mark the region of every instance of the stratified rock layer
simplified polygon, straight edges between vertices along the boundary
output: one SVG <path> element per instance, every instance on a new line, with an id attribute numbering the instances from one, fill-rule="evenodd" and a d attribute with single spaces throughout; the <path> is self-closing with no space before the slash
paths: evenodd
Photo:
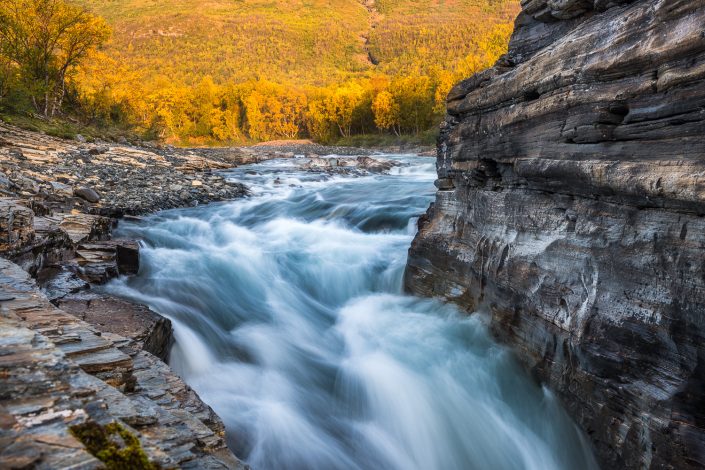
<path id="1" fill-rule="evenodd" d="M 419 223 L 420 230 L 412 246 L 405 280 L 407 288 L 417 294 L 446 297 L 471 310 L 487 310 L 496 336 L 514 346 L 539 379 L 551 385 L 590 437 L 605 468 L 700 468 L 705 466 L 705 139 L 705 0 L 570 1 L 525 0 L 508 53 L 496 66 L 457 85 L 449 96 L 447 117 L 439 143 L 437 200 Z"/>
<path id="2" fill-rule="evenodd" d="M 223 423 L 198 396 L 158 358 L 143 350 L 140 342 L 114 334 L 101 332 L 85 322 L 54 307 L 19 266 L 0 258 L 0 469 L 89 469 L 106 468 L 68 431 L 71 427 L 92 421 L 102 425 L 119 423 L 137 438 L 149 459 L 163 468 L 236 469 L 245 468 L 225 446 Z"/>

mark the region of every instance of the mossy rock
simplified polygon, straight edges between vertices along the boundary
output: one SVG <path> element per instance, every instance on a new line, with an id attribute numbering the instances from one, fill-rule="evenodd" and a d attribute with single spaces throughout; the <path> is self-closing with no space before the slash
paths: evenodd
<path id="1" fill-rule="evenodd" d="M 105 464 L 108 469 L 113 470 L 158 470 L 160 466 L 150 461 L 142 447 L 139 439 L 118 423 L 113 423 L 103 426 L 92 421 L 70 427 L 71 434 L 84 444 L 90 453 Z"/>

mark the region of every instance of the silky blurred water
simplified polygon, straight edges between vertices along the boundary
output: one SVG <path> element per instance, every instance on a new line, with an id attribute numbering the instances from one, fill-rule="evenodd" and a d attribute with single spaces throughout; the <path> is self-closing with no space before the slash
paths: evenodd
<path id="1" fill-rule="evenodd" d="M 255 469 L 398 469 L 402 470 L 503 469 L 587 469 L 596 467 L 588 443 L 551 394 L 531 381 L 508 350 L 492 341 L 480 315 L 467 316 L 440 302 L 403 295 L 401 283 L 407 251 L 414 234 L 416 218 L 425 211 L 434 194 L 435 160 L 412 156 L 387 156 L 403 163 L 390 174 L 358 177 L 324 175 L 302 171 L 294 160 L 278 160 L 231 170 L 230 176 L 251 186 L 254 197 L 226 203 L 160 213 L 140 222 L 121 223 L 119 235 L 143 239 L 142 264 L 139 276 L 109 283 L 107 291 L 145 303 L 174 322 L 176 342 L 171 355 L 171 365 L 227 423 L 229 446 Z"/>

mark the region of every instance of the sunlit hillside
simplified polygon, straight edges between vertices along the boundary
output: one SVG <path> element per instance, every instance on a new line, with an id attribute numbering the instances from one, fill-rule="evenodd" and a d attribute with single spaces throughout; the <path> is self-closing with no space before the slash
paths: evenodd
<path id="1" fill-rule="evenodd" d="M 55 0 L 68 8 L 83 8 L 93 15 L 84 21 L 98 25 L 89 51 L 59 74 L 50 92 L 39 93 L 43 78 L 20 75 L 33 69 L 24 67 L 22 51 L 7 50 L 5 60 L 0 49 L 0 112 L 4 107 L 32 108 L 46 115 L 61 114 L 67 107 L 81 122 L 106 123 L 128 126 L 147 136 L 187 145 L 261 141 L 274 139 L 309 138 L 329 143 L 364 135 L 397 139 L 407 135 L 430 142 L 444 112 L 445 96 L 455 82 L 492 65 L 506 49 L 520 0 Z M 60 21 L 60 16 L 48 17 L 40 11 L 46 0 L 5 0 L 8 17 L 15 15 L 25 32 L 46 30 L 43 21 Z M 104 20 L 113 32 L 107 41 L 102 33 Z"/>
<path id="2" fill-rule="evenodd" d="M 114 40 L 109 48 L 151 77 L 161 75 L 191 83 L 208 74 L 219 82 L 266 78 L 272 80 L 287 80 L 300 84 L 308 83 L 317 84 L 339 79 L 341 74 L 365 70 L 368 64 L 360 55 L 362 48 L 361 36 L 369 27 L 367 10 L 356 0 L 120 0 L 82 0 L 84 5 L 107 19 L 114 29 Z"/>
<path id="3" fill-rule="evenodd" d="M 496 33 L 495 26 L 511 24 L 518 11 L 518 0 L 381 0 L 375 1 L 339 0 L 79 0 L 88 8 L 105 17 L 114 29 L 114 39 L 109 49 L 152 77 L 160 75 L 192 83 L 209 74 L 218 82 L 266 78 L 301 85 L 327 85 L 351 74 L 379 70 L 394 74 L 400 67 L 440 65 L 449 70 L 455 69 L 477 50 L 477 43 Z"/>

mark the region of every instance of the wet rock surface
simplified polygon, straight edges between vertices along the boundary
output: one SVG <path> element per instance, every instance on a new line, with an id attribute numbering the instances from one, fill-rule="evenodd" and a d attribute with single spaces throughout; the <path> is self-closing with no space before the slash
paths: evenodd
<path id="1" fill-rule="evenodd" d="M 705 190 L 701 179 L 705 171 L 705 1 L 699 0 L 604 2 L 526 0 L 507 54 L 496 66 L 461 83 L 451 91 L 439 146 L 436 202 L 420 220 L 418 234 L 412 245 L 405 282 L 408 289 L 418 294 L 448 298 L 471 310 L 487 311 L 495 334 L 515 348 L 532 371 L 555 391 L 592 440 L 604 468 L 702 468 L 705 464 L 705 366 Z"/>
<path id="2" fill-rule="evenodd" d="M 105 468 L 70 432 L 70 428 L 90 421 L 105 425 L 117 422 L 136 436 L 149 459 L 164 468 L 244 468 L 225 446 L 223 424 L 209 407 L 160 360 L 140 347 L 134 340 L 110 333 L 103 333 L 76 317 L 55 308 L 39 290 L 27 273 L 9 261 L 0 258 L 0 377 L 0 468 Z"/>
<path id="3" fill-rule="evenodd" d="M 147 351 L 166 363 L 173 341 L 171 321 L 151 311 L 148 307 L 110 296 L 98 294 L 93 292 L 86 292 L 75 295 L 64 296 L 55 303 L 60 309 L 77 317 L 104 333 L 112 333 L 132 340 L 134 347 Z"/>
<path id="4" fill-rule="evenodd" d="M 300 164 L 303 169 L 315 172 L 323 172 L 341 174 L 358 175 L 356 176 L 372 173 L 382 173 L 389 172 L 392 168 L 400 165 L 399 162 L 378 157 L 374 158 L 366 156 L 352 157 L 329 157 L 325 158 L 321 157 L 309 156 L 308 158 L 302 159 Z"/>

